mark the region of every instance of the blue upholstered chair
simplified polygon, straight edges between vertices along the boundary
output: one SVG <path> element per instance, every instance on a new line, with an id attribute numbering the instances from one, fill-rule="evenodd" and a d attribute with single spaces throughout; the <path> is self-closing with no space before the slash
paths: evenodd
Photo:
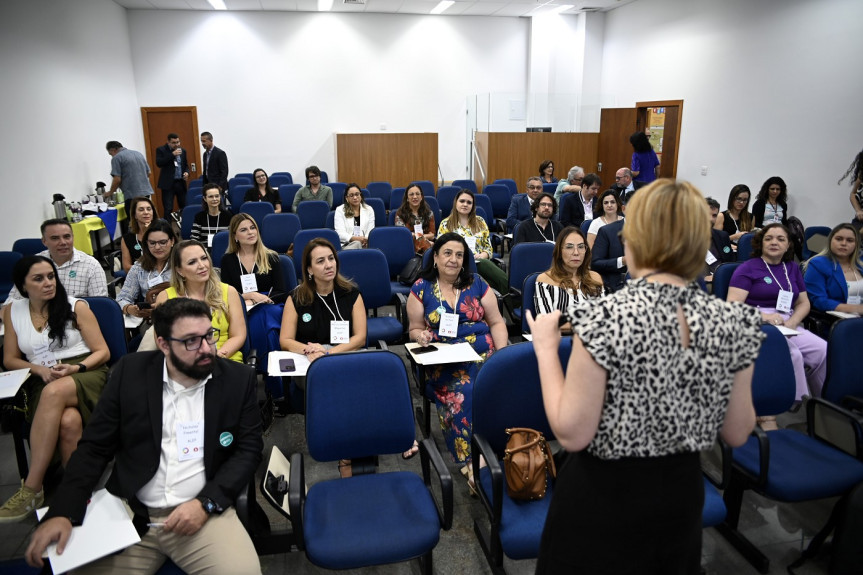
<path id="1" fill-rule="evenodd" d="M 802 247 L 803 262 L 807 260 L 822 250 L 827 244 L 827 238 L 831 232 L 831 228 L 824 226 L 811 226 L 804 229 L 804 239 Z"/>
<path id="2" fill-rule="evenodd" d="M 390 212 L 397 210 L 402 204 L 406 188 L 402 187 L 393 189 L 390 195 L 390 199 L 388 204 Z"/>
<path id="3" fill-rule="evenodd" d="M 203 210 L 202 206 L 199 202 L 194 204 L 189 204 L 183 208 L 181 216 L 181 223 L 182 221 L 180 232 L 181 239 L 190 239 L 195 216 Z"/>
<path id="4" fill-rule="evenodd" d="M 435 186 L 433 182 L 426 180 L 420 180 L 416 181 L 411 181 L 411 185 L 415 184 L 419 186 L 423 192 L 423 196 L 435 196 Z"/>
<path id="5" fill-rule="evenodd" d="M 419 557 L 421 573 L 432 574 L 432 551 L 438 542 L 441 528 L 449 530 L 452 520 L 452 477 L 431 439 L 419 443 L 423 475 L 405 471 L 365 473 L 351 477 L 319 481 L 306 490 L 303 455 L 298 453 L 291 458 L 288 498 L 292 525 L 298 548 L 303 550 L 311 563 L 327 569 L 349 569 L 408 561 Z M 402 358 L 383 350 L 328 355 L 313 362 L 307 373 L 306 430 L 309 455 L 319 462 L 401 453 L 409 449 L 415 439 L 415 428 L 407 373 Z M 431 488 L 431 465 L 435 470 L 440 482 L 441 503 L 437 502 Z"/>
<path id="6" fill-rule="evenodd" d="M 436 197 L 432 196 L 425 196 L 424 198 L 429 207 L 433 213 L 435 218 L 435 226 L 438 227 L 443 218 L 441 210 L 440 205 Z"/>
<path id="7" fill-rule="evenodd" d="M 509 190 L 511 195 L 514 195 L 518 193 L 518 187 L 514 179 L 496 179 L 492 184 L 498 184 L 505 185 Z M 485 189 L 483 191 L 485 194 Z"/>
<path id="8" fill-rule="evenodd" d="M 211 258 L 213 267 L 219 268 L 221 265 L 221 261 L 227 249 L 230 239 L 230 232 L 226 230 L 214 234 L 211 249 Z"/>
<path id="9" fill-rule="evenodd" d="M 535 318 L 536 312 L 534 298 L 536 290 L 536 280 L 542 272 L 534 272 L 525 277 L 523 284 L 521 314 L 521 325 L 522 333 L 530 333 L 530 329 L 527 321 L 525 312 L 530 311 Z"/>
<path id="10" fill-rule="evenodd" d="M 294 244 L 293 257 L 298 280 L 305 271 L 302 268 L 302 255 L 306 245 L 313 239 L 318 237 L 323 238 L 331 242 L 338 253 L 341 249 L 340 240 L 337 233 L 332 229 L 321 228 L 317 229 L 301 229 L 295 234 L 293 242 Z"/>
<path id="11" fill-rule="evenodd" d="M 545 497 L 534 501 L 515 501 L 507 495 L 503 470 L 503 457 L 507 439 L 506 428 L 527 427 L 541 432 L 548 441 L 554 439 L 543 405 L 537 362 L 532 343 L 527 342 L 508 346 L 495 352 L 484 364 L 473 386 L 472 456 L 474 477 L 478 478 L 477 487 L 484 514 L 474 522 L 474 529 L 492 572 L 503 573 L 503 555 L 515 560 L 537 557 L 542 532 L 554 488 L 551 484 Z M 571 338 L 564 338 L 560 343 L 559 356 L 562 365 L 567 366 L 571 349 Z M 488 465 L 479 469 L 480 454 Z"/>
<path id="12" fill-rule="evenodd" d="M 752 257 L 752 241 L 754 234 L 753 232 L 747 232 L 738 239 L 737 260 L 739 262 L 744 262 Z"/>
<path id="13" fill-rule="evenodd" d="M 327 213 L 324 227 L 328 229 L 334 229 L 335 211 L 331 211 Z"/>
<path id="14" fill-rule="evenodd" d="M 287 184 L 293 184 L 293 178 L 291 173 L 287 171 L 279 171 L 277 172 L 273 172 L 270 176 L 271 180 L 271 182 L 273 177 L 285 177 L 288 179 Z"/>
<path id="15" fill-rule="evenodd" d="M 510 255 L 509 266 L 509 278 L 510 296 L 508 300 L 512 306 L 510 310 L 514 317 L 521 321 L 522 311 L 519 306 L 522 299 L 522 291 L 526 277 L 532 273 L 544 271 L 550 267 L 554 245 L 547 242 L 540 243 L 521 243 L 514 246 Z"/>
<path id="16" fill-rule="evenodd" d="M 240 212 L 248 214 L 255 220 L 256 224 L 260 227 L 264 219 L 268 215 L 276 213 L 274 207 L 269 201 L 260 201 L 258 202 L 244 202 L 240 208 Z"/>
<path id="17" fill-rule="evenodd" d="M 301 229 L 299 217 L 295 214 L 291 213 L 285 213 L 283 204 L 283 212 L 278 214 L 269 214 L 264 217 L 261 223 L 261 239 L 265 246 L 281 254 L 285 254 L 293 241 L 296 234 Z"/>
<path id="18" fill-rule="evenodd" d="M 387 345 L 401 342 L 407 329 L 406 297 L 401 294 L 394 294 L 390 286 L 388 262 L 381 251 L 373 249 L 362 249 L 360 250 L 346 250 L 339 253 L 340 272 L 344 277 L 349 278 L 357 284 L 367 311 L 372 310 L 373 316 L 367 318 L 367 347 L 376 345 L 385 350 Z M 394 304 L 398 317 L 382 317 L 377 314 L 380 307 Z"/>
<path id="19" fill-rule="evenodd" d="M 370 206 L 374 210 L 375 218 L 375 227 L 382 227 L 387 225 L 387 215 L 386 208 L 382 199 L 374 197 L 369 197 L 364 200 L 366 204 Z"/>
<path id="20" fill-rule="evenodd" d="M 301 227 L 304 230 L 321 228 L 325 227 L 327 213 L 330 211 L 329 205 L 324 201 L 320 200 L 308 200 L 303 201 L 298 204 L 296 213 L 300 219 Z"/>
<path id="21" fill-rule="evenodd" d="M 713 279 L 712 283 L 713 289 L 712 294 L 725 301 L 727 298 L 730 282 L 734 272 L 740 264 L 740 262 L 727 262 L 719 265 L 713 275 Z"/>
<path id="22" fill-rule="evenodd" d="M 863 340 L 863 318 L 849 318 L 835 322 L 831 328 L 828 343 L 827 366 L 827 373 L 825 382 L 822 392 L 822 398 L 835 404 L 844 406 L 859 411 L 863 408 L 863 356 L 858 348 Z"/>
<path id="23" fill-rule="evenodd" d="M 474 194 L 478 194 L 478 189 L 475 181 L 468 179 L 458 179 L 460 180 L 455 180 L 450 184 L 460 189 L 467 189 L 474 193 Z"/>
<path id="24" fill-rule="evenodd" d="M 30 255 L 35 255 L 46 250 L 46 246 L 42 242 L 40 238 L 22 238 L 14 241 L 12 251 L 19 253 L 23 256 Z"/>
<path id="25" fill-rule="evenodd" d="M 24 256 L 20 253 L 15 251 L 0 251 L 0 302 L 5 301 L 14 284 L 12 276 L 12 272 L 14 265 Z"/>
<path id="26" fill-rule="evenodd" d="M 500 219 L 506 219 L 513 194 L 508 187 L 502 184 L 491 184 L 484 187 L 482 195 L 487 196 L 490 200 L 492 204 L 492 212 L 495 218 Z"/>
<path id="27" fill-rule="evenodd" d="M 841 419 L 857 442 L 856 455 L 860 455 L 860 439 L 863 435 L 860 423 L 853 414 L 820 398 L 811 398 L 806 402 L 807 420 L 807 433 L 789 429 L 763 431 L 758 425 L 744 445 L 733 450 L 733 471 L 723 498 L 729 513 L 725 521 L 716 528 L 759 572 L 768 573 L 769 559 L 738 530 L 738 525 L 744 492 L 750 489 L 769 499 L 780 502 L 796 502 L 841 496 L 863 481 L 863 462 L 835 446 L 822 434 L 826 425 L 836 425 Z M 795 400 L 795 379 L 788 347 L 784 337 L 774 326 L 764 325 L 761 329 L 768 335 L 761 347 L 752 378 L 752 396 L 757 416 L 772 416 L 789 410 Z"/>
<path id="28" fill-rule="evenodd" d="M 247 182 L 253 185 L 254 181 L 254 174 L 250 172 L 246 173 L 236 173 L 234 177 L 235 178 L 243 178 L 249 181 Z M 230 180 L 229 182 L 229 187 L 230 185 Z"/>
<path id="29" fill-rule="evenodd" d="M 234 177 L 229 179 L 228 184 L 228 191 L 239 185 L 248 185 L 250 186 L 254 184 L 254 177 L 250 174 L 242 175 L 244 174 L 238 174 Z"/>
<path id="30" fill-rule="evenodd" d="M 331 210 L 335 209 L 343 204 L 347 186 L 345 183 L 337 182 L 332 182 L 326 185 L 332 189 L 332 203 Z"/>
<path id="31" fill-rule="evenodd" d="M 280 254 L 279 257 L 280 260 L 283 278 L 285 285 L 286 292 L 290 294 L 298 285 L 298 281 L 293 261 L 286 254 Z"/>
<path id="32" fill-rule="evenodd" d="M 403 285 L 397 281 L 397 277 L 409 260 L 413 258 L 415 254 L 412 233 L 406 227 L 382 226 L 376 226 L 369 234 L 368 248 L 380 250 L 384 255 L 387 261 L 389 273 L 390 285 L 393 293 L 400 293 L 406 295 L 410 292 L 410 287 Z"/>
<path id="33" fill-rule="evenodd" d="M 302 186 L 298 184 L 287 184 L 279 186 L 278 191 L 281 200 L 283 213 L 292 212 L 293 201 L 297 192 Z"/>
<path id="34" fill-rule="evenodd" d="M 554 196 L 558 184 L 556 183 L 544 183 L 542 184 L 543 188 L 543 193 L 546 193 L 551 195 Z"/>
<path id="35" fill-rule="evenodd" d="M 437 191 L 436 197 L 440 208 L 442 219 L 448 217 L 452 209 L 454 199 L 461 189 L 454 186 L 442 186 Z"/>
<path id="36" fill-rule="evenodd" d="M 277 189 L 281 186 L 291 184 L 293 183 L 292 177 L 288 173 L 287 175 L 281 174 L 273 174 L 269 176 L 269 182 L 272 188 Z"/>
<path id="37" fill-rule="evenodd" d="M 386 209 L 390 210 L 390 201 L 393 189 L 391 184 L 389 182 L 381 181 L 377 181 L 373 182 L 369 182 L 366 187 L 368 190 L 370 198 L 378 198 L 382 200 Z"/>
<path id="38" fill-rule="evenodd" d="M 245 196 L 248 191 L 253 189 L 253 185 L 239 184 L 229 189 L 227 196 L 231 206 L 231 212 L 235 215 L 239 213 L 244 200 Z"/>

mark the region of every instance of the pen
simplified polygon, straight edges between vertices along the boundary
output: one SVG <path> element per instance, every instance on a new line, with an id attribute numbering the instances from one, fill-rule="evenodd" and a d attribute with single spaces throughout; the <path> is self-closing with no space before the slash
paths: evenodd
<path id="1" fill-rule="evenodd" d="M 164 522 L 157 522 L 155 523 L 147 523 L 148 528 L 149 527 L 158 528 L 162 528 L 166 525 L 165 524 Z"/>

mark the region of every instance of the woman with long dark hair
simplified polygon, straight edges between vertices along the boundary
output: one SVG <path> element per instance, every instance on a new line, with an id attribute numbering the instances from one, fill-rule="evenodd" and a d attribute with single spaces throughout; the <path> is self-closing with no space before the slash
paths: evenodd
<path id="1" fill-rule="evenodd" d="M 413 232 L 415 249 L 417 254 L 422 254 L 431 246 L 435 236 L 436 226 L 434 215 L 424 198 L 422 190 L 418 184 L 411 184 L 406 188 L 404 200 L 397 211 L 394 223 L 397 226 L 405 226 Z"/>
<path id="2" fill-rule="evenodd" d="M 630 136 L 630 142 L 633 148 L 631 167 L 632 176 L 634 181 L 649 183 L 655 180 L 659 175 L 659 168 L 660 162 L 646 134 L 642 131 L 638 131 Z"/>
<path id="3" fill-rule="evenodd" d="M 553 160 L 544 160 L 539 167 L 539 175 L 543 183 L 557 183 L 558 179 L 554 177 L 554 170 L 555 168 Z"/>
<path id="4" fill-rule="evenodd" d="M 154 205 L 150 198 L 146 196 L 132 198 L 130 205 L 131 214 L 129 216 L 129 232 L 123 235 L 121 239 L 121 258 L 123 270 L 127 272 L 142 254 L 142 236 L 155 219 L 156 213 Z"/>
<path id="5" fill-rule="evenodd" d="M 276 213 L 281 213 L 281 200 L 277 191 L 270 184 L 269 178 L 265 170 L 258 168 L 253 172 L 254 184 L 253 188 L 247 191 L 244 197 L 244 202 L 256 202 L 265 201 L 272 204 Z"/>
<path id="6" fill-rule="evenodd" d="M 4 339 L 4 364 L 8 370 L 29 369 L 31 374 L 22 387 L 26 395 L 26 419 L 31 422 L 29 472 L 20 489 L 0 507 L 0 523 L 17 521 L 25 518 L 45 501 L 42 484 L 55 450 L 59 450 L 61 461 L 64 466 L 74 451 L 105 385 L 110 354 L 94 315 L 85 301 L 68 296 L 63 284 L 58 280 L 56 266 L 51 260 L 42 256 L 25 256 L 13 267 L 13 280 L 23 299 L 15 300 L 2 311 L 6 328 Z"/>
<path id="7" fill-rule="evenodd" d="M 743 184 L 738 184 L 733 187 L 729 194 L 726 211 L 719 214 L 714 225 L 714 229 L 725 231 L 729 236 L 732 243 L 736 244 L 742 235 L 753 230 L 754 226 L 752 214 L 748 210 L 749 202 L 751 195 L 749 187 Z"/>
<path id="8" fill-rule="evenodd" d="M 761 228 L 773 223 L 779 223 L 787 227 L 788 223 L 787 186 L 782 177 L 774 176 L 767 179 L 762 186 L 753 205 L 752 211 L 755 228 Z"/>
<path id="9" fill-rule="evenodd" d="M 145 296 L 151 289 L 171 281 L 172 276 L 170 263 L 172 249 L 177 239 L 172 226 L 165 220 L 159 219 L 148 228 L 142 239 L 142 254 L 129 271 L 122 289 L 116 298 L 124 313 L 134 317 L 149 317 L 148 309 L 143 312 L 138 304 L 142 303 Z"/>

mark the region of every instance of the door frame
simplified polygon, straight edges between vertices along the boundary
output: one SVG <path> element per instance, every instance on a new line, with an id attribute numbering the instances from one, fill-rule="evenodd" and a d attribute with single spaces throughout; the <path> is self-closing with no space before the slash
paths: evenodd
<path id="1" fill-rule="evenodd" d="M 678 158 L 680 146 L 680 139 L 683 108 L 684 100 L 664 100 L 657 101 L 637 102 L 635 106 L 637 111 L 636 115 L 637 129 L 641 130 L 645 129 L 646 109 L 660 107 L 677 107 L 678 110 L 673 153 L 672 174 L 676 178 L 678 163 Z M 665 149 L 663 147 L 663 155 L 665 160 L 667 160 Z"/>
<path id="2" fill-rule="evenodd" d="M 182 112 L 188 112 L 191 116 L 194 143 L 191 147 L 186 144 L 183 145 L 190 168 L 190 174 L 189 181 L 197 178 L 201 173 L 200 147 L 199 136 L 200 132 L 198 127 L 197 110 L 196 106 L 169 106 L 165 107 L 141 107 L 142 128 L 145 145 L 145 155 L 151 171 L 150 176 L 151 185 L 154 191 L 153 202 L 161 210 L 161 192 L 158 187 L 158 167 L 155 162 L 154 152 L 156 145 L 150 140 L 149 113 Z M 191 167 L 194 163 L 196 170 L 192 172 Z"/>

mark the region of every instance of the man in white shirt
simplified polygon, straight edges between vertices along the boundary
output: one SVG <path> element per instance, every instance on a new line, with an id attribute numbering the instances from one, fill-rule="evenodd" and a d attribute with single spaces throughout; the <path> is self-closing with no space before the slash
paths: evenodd
<path id="1" fill-rule="evenodd" d="M 71 225 L 64 219 L 49 219 L 41 224 L 42 242 L 48 248 L 36 255 L 51 258 L 58 269 L 59 278 L 69 296 L 80 297 L 108 296 L 106 274 L 96 259 L 74 248 L 74 239 Z M 23 298 L 14 285 L 3 305 L 8 305 L 14 300 Z"/>
<path id="2" fill-rule="evenodd" d="M 155 572 L 167 557 L 187 573 L 260 574 L 260 565 L 254 546 L 233 508 L 236 499 L 252 479 L 262 453 L 261 418 L 256 396 L 256 375 L 252 368 L 215 355 L 219 333 L 212 325 L 209 307 L 201 301 L 176 297 L 153 310 L 154 329 L 159 350 L 126 355 L 114 368 L 91 420 L 69 462 L 62 481 L 39 528 L 34 533 L 24 558 L 32 565 L 42 566 L 41 555 L 50 543 L 57 542 L 58 554 L 65 550 L 73 526 L 83 522 L 88 500 L 109 461 L 115 462 L 105 489 L 127 502 L 142 542 L 81 568 L 77 573 Z"/>

